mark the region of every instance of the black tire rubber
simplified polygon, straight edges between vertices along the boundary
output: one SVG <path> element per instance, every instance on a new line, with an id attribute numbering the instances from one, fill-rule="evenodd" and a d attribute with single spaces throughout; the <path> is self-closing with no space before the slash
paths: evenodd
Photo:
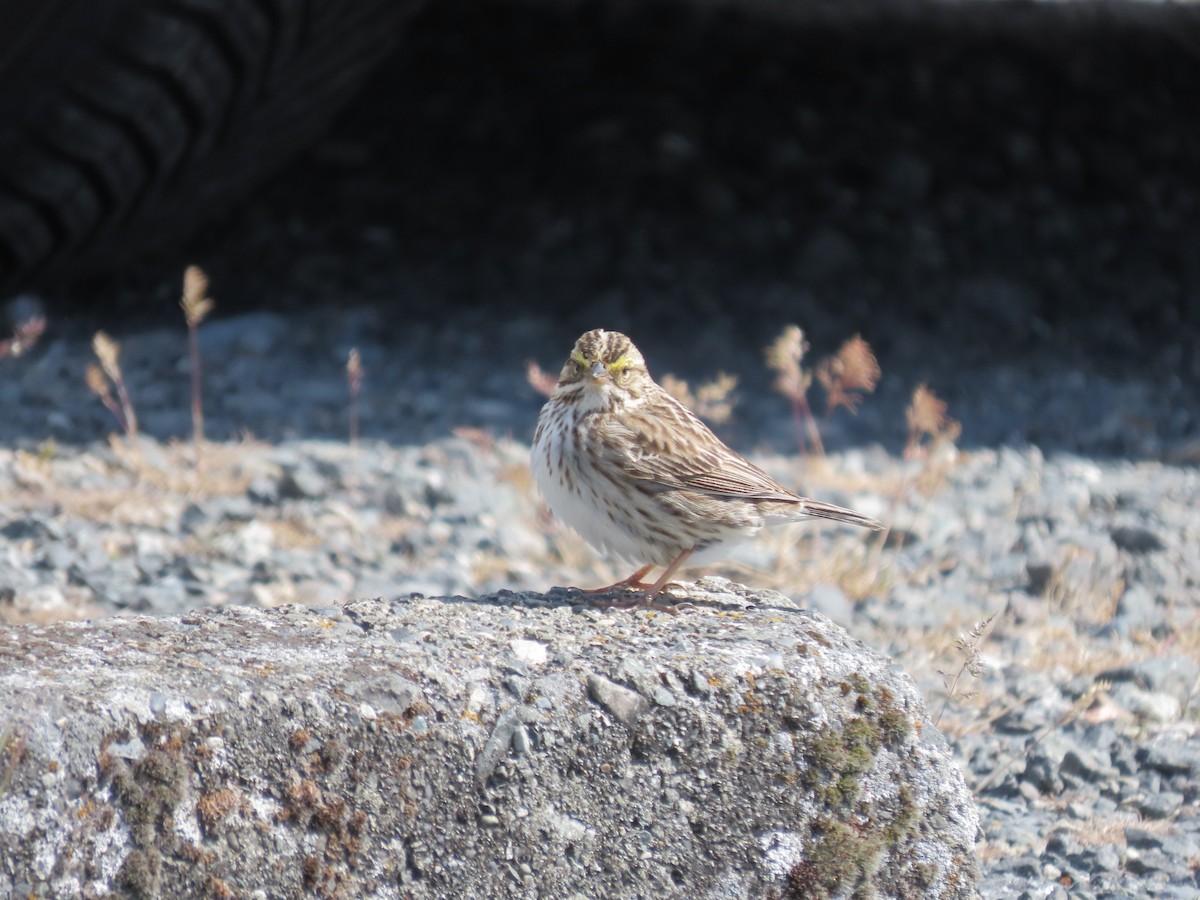
<path id="1" fill-rule="evenodd" d="M 404 22 L 422 0 L 0 0 L 0 296 L 42 279 L 88 270 L 101 260 L 108 265 L 185 234 L 211 214 L 227 206 L 313 136 L 395 43 Z"/>

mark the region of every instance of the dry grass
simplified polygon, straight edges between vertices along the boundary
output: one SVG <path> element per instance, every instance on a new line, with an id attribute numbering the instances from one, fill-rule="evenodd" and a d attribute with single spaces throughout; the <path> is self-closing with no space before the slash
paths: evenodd
<path id="1" fill-rule="evenodd" d="M 791 402 L 793 417 L 796 424 L 798 441 L 801 453 L 806 452 L 805 435 L 813 452 L 820 456 L 824 456 L 824 447 L 806 394 L 814 379 L 811 373 L 802 366 L 809 347 L 802 330 L 797 325 L 789 325 L 765 351 L 766 365 L 776 373 L 775 389 Z"/>
<path id="2" fill-rule="evenodd" d="M 349 350 L 346 368 L 349 396 L 348 423 L 349 431 L 349 441 L 351 445 L 357 444 L 359 432 L 359 396 L 363 380 L 363 370 L 360 353 L 356 347 Z"/>
<path id="3" fill-rule="evenodd" d="M 201 450 L 204 438 L 204 424 L 201 389 L 201 362 L 197 329 L 214 307 L 214 301 L 207 295 L 208 278 L 198 266 L 190 266 L 185 270 L 183 294 L 180 301 L 187 327 L 191 376 L 193 439 L 196 466 L 200 466 Z"/>
<path id="4" fill-rule="evenodd" d="M 872 393 L 877 385 L 881 374 L 880 367 L 874 354 L 867 342 L 858 334 L 843 344 L 837 353 L 818 364 L 816 371 L 816 378 L 826 391 L 826 409 L 830 412 L 840 406 L 855 413 L 862 400 L 862 393 Z"/>
<path id="5" fill-rule="evenodd" d="M 668 373 L 661 380 L 661 386 L 676 399 L 703 419 L 717 425 L 724 424 L 730 421 L 737 399 L 732 395 L 738 383 L 737 377 L 721 372 L 713 380 L 702 384 L 693 392 L 687 381 Z"/>
<path id="6" fill-rule="evenodd" d="M 557 376 L 546 372 L 534 361 L 527 361 L 526 366 L 526 379 L 530 386 L 540 395 L 547 398 L 553 395 L 557 384 Z"/>
<path id="7" fill-rule="evenodd" d="M 964 689 L 960 693 L 960 685 L 964 676 L 974 679 L 980 679 L 985 672 L 981 649 L 998 614 L 994 613 L 985 619 L 976 623 L 969 632 L 961 633 L 955 642 L 954 646 L 961 656 L 962 662 L 957 671 L 939 670 L 938 674 L 942 676 L 946 694 L 941 709 L 933 721 L 935 725 L 939 724 L 948 704 L 957 697 L 969 698 L 978 694 L 977 690 Z"/>
<path id="8" fill-rule="evenodd" d="M 1042 596 L 1049 610 L 1071 616 L 1081 621 L 1101 624 L 1111 621 L 1124 590 L 1124 582 L 1115 567 L 1111 572 L 1105 571 L 1094 550 L 1076 545 L 1069 545 L 1054 567 L 1043 589 Z"/>
<path id="9" fill-rule="evenodd" d="M 94 335 L 92 345 L 100 365 L 89 365 L 86 371 L 86 383 L 113 415 L 126 436 L 135 439 L 139 433 L 136 414 L 125 385 L 119 362 L 120 344 L 101 330 Z M 115 399 L 109 385 L 117 391 Z"/>
<path id="10" fill-rule="evenodd" d="M 14 326 L 11 338 L 0 340 L 0 361 L 21 356 L 34 347 L 46 329 L 47 322 L 43 316 L 36 315 L 18 323 Z"/>

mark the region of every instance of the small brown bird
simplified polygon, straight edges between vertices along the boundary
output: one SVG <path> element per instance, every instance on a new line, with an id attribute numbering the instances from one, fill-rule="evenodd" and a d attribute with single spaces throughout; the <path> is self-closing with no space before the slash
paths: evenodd
<path id="1" fill-rule="evenodd" d="M 540 413 L 532 448 L 532 473 L 551 511 L 580 533 L 594 548 L 642 566 L 627 579 L 589 593 L 605 593 L 626 588 L 646 591 L 641 603 L 650 606 L 683 563 L 716 557 L 722 545 L 752 536 L 764 526 L 819 517 L 877 529 L 883 526 L 871 517 L 838 506 L 798 496 L 723 443 L 697 416 L 675 399 L 651 378 L 641 353 L 624 334 L 597 329 L 581 335 L 563 368 L 554 393 Z M 649 585 L 640 580 L 655 566 L 666 567 L 657 581 Z"/>

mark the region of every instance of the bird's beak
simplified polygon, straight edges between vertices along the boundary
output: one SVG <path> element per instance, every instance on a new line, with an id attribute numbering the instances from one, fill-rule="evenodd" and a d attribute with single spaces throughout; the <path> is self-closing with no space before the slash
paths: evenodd
<path id="1" fill-rule="evenodd" d="M 598 381 L 607 376 L 607 367 L 600 361 L 596 361 L 591 364 L 589 375 L 593 381 Z"/>

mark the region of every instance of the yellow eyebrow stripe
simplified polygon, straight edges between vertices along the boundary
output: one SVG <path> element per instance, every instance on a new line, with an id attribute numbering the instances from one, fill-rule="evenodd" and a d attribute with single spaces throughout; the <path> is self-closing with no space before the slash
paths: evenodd
<path id="1" fill-rule="evenodd" d="M 586 361 L 581 352 L 577 350 L 573 350 L 571 354 L 571 359 L 576 362 L 581 366 L 586 366 Z"/>

